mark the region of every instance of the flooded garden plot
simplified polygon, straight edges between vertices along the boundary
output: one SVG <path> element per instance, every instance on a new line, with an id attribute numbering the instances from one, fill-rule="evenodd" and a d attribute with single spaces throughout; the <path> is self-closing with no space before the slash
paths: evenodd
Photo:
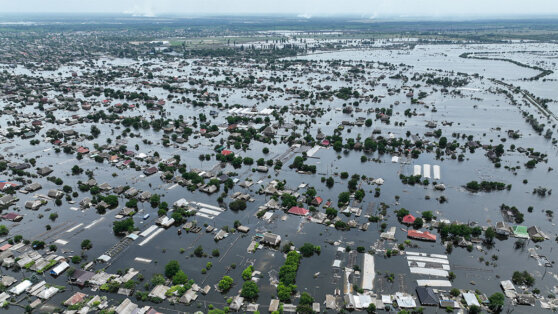
<path id="1" fill-rule="evenodd" d="M 65 51 L 52 52 L 69 60 L 58 63 L 38 57 L 31 63 L 4 55 L 1 67 L 0 178 L 2 218 L 0 253 L 6 290 L 0 296 L 9 311 L 17 312 L 29 305 L 46 312 L 55 309 L 128 312 L 135 308 L 152 308 L 161 312 L 208 311 L 214 308 L 242 311 L 329 311 L 379 309 L 412 309 L 424 306 L 425 312 L 435 312 L 439 307 L 496 309 L 501 293 L 506 295 L 504 308 L 541 312 L 556 306 L 554 299 L 558 278 L 554 270 L 556 238 L 554 189 L 556 185 L 556 93 L 554 72 L 532 81 L 543 69 L 555 72 L 556 45 L 533 43 L 497 44 L 431 44 L 408 42 L 396 49 L 388 40 L 363 49 L 362 42 L 347 44 L 337 51 L 325 51 L 323 39 L 318 39 L 314 53 L 265 60 L 240 57 L 184 57 L 157 43 L 124 44 L 136 57 L 96 51 L 95 56 L 77 57 Z M 465 53 L 518 61 L 532 68 L 504 60 L 466 58 Z"/>

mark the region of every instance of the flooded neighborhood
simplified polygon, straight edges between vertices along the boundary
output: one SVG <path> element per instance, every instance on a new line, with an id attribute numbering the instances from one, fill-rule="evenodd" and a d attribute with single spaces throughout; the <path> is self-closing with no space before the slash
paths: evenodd
<path id="1" fill-rule="evenodd" d="M 424 313 L 544 313 L 558 310 L 558 273 L 554 267 L 558 251 L 558 231 L 555 221 L 558 156 L 558 23 L 553 19 L 442 22 L 368 22 L 350 18 L 236 17 L 36 16 L 0 16 L 0 306 L 5 313 Z"/>

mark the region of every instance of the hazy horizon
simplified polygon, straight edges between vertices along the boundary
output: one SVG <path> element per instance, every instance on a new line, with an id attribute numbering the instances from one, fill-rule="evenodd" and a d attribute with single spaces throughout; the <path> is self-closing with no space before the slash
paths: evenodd
<path id="1" fill-rule="evenodd" d="M 528 2 L 516 0 L 470 0 L 461 2 L 442 0 L 346 0 L 342 2 L 330 0 L 293 0 L 271 1 L 245 0 L 207 0 L 201 1 L 181 0 L 121 0 L 117 1 L 99 0 L 85 2 L 77 0 L 21 0 L 23 1 L 3 3 L 0 13 L 8 14 L 35 14 L 39 13 L 66 14 L 82 14 L 87 13 L 94 14 L 122 14 L 148 17 L 171 16 L 270 15 L 294 15 L 303 18 L 345 16 L 353 16 L 366 19 L 397 18 L 418 18 L 422 17 L 437 18 L 469 18 L 467 19 L 494 17 L 545 17 L 558 15 L 558 1 L 544 0 L 533 0 Z"/>

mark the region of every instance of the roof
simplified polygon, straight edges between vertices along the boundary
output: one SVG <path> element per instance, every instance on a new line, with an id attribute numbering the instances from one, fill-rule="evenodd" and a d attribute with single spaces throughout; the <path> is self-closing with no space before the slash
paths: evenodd
<path id="1" fill-rule="evenodd" d="M 395 294 L 397 305 L 401 308 L 412 308 L 416 307 L 416 304 L 412 297 L 409 295 L 398 292 Z"/>
<path id="2" fill-rule="evenodd" d="M 19 214 L 15 213 L 8 213 L 4 215 L 3 214 L 2 218 L 8 220 L 14 221 L 16 220 L 20 220 L 23 216 Z"/>
<path id="3" fill-rule="evenodd" d="M 77 269 L 74 272 L 73 276 L 72 274 L 72 280 L 77 284 L 81 286 L 84 286 L 86 282 L 90 280 L 95 274 L 94 272 L 86 271 Z"/>
<path id="4" fill-rule="evenodd" d="M 296 215 L 304 216 L 308 215 L 309 211 L 306 209 L 299 207 L 294 206 L 289 209 L 288 213 Z"/>
<path id="5" fill-rule="evenodd" d="M 464 298 L 467 305 L 468 306 L 473 306 L 471 305 L 480 306 L 480 303 L 479 303 L 475 294 L 470 292 L 466 292 L 468 293 L 463 293 L 463 298 Z"/>
<path id="6" fill-rule="evenodd" d="M 413 230 L 408 230 L 408 237 L 421 240 L 432 241 L 436 241 L 437 238 L 436 235 L 429 233 L 431 232 L 426 231 L 422 232 L 423 231 Z"/>
<path id="7" fill-rule="evenodd" d="M 324 200 L 320 197 L 318 196 L 314 198 L 314 203 L 318 204 L 319 206 L 323 201 Z"/>
<path id="8" fill-rule="evenodd" d="M 149 175 L 156 173 L 159 170 L 155 167 L 152 167 L 148 168 L 144 170 L 144 174 Z"/>
<path id="9" fill-rule="evenodd" d="M 222 149 L 221 154 L 225 156 L 232 154 L 233 152 L 229 150 L 223 150 Z"/>
<path id="10" fill-rule="evenodd" d="M 527 238 L 529 237 L 528 233 L 527 228 L 526 226 L 514 226 L 513 228 L 513 232 L 515 236 L 519 237 L 523 237 Z"/>
<path id="11" fill-rule="evenodd" d="M 14 183 L 8 182 L 0 182 L 0 190 L 4 190 L 6 188 L 12 187 L 16 187 L 19 185 Z"/>
<path id="12" fill-rule="evenodd" d="M 410 224 L 414 223 L 414 222 L 416 219 L 413 215 L 409 214 L 405 216 L 404 216 L 402 220 L 403 223 Z"/>
<path id="13" fill-rule="evenodd" d="M 416 290 L 419 300 L 422 305 L 430 305 L 434 306 L 438 304 L 439 300 L 437 296 L 434 292 L 432 288 L 428 287 L 417 287 Z"/>
<path id="14" fill-rule="evenodd" d="M 263 234 L 263 241 L 272 244 L 277 244 L 281 241 L 281 237 L 279 235 L 267 232 Z"/>

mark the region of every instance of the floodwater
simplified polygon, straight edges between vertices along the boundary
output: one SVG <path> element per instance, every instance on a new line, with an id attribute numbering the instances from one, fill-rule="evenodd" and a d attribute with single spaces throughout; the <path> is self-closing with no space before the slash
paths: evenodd
<path id="1" fill-rule="evenodd" d="M 344 60 L 356 64 L 363 61 L 385 62 L 405 65 L 393 70 L 380 66 L 367 70 L 366 79 L 350 82 L 327 78 L 327 70 L 322 74 L 310 68 L 308 72 L 284 71 L 289 77 L 287 87 L 312 88 L 306 82 L 307 77 L 320 78 L 320 85 L 364 87 L 366 81 L 385 73 L 387 86 L 375 85 L 371 94 L 386 96 L 378 103 L 361 102 L 362 113 L 344 114 L 339 110 L 346 101 L 338 99 L 320 101 L 315 107 L 331 108 L 306 130 L 314 137 L 319 129 L 328 136 L 343 121 L 362 117 L 374 119 L 372 127 L 347 126 L 342 133 L 343 139 L 370 136 L 373 129 L 380 129 L 383 136 L 405 137 L 406 131 L 422 136 L 428 129 L 424 125 L 433 119 L 451 143 L 453 133 L 472 135 L 483 144 L 530 148 L 548 155 L 548 163 L 541 163 L 534 169 L 527 169 L 522 165 L 529 159 L 517 151 L 505 151 L 501 168 L 495 168 L 480 147 L 473 154 L 466 150 L 464 162 L 445 156 L 437 160 L 434 153 L 422 153 L 418 159 L 402 158 L 405 163 L 391 163 L 391 155 L 354 151 L 337 153 L 331 148 L 322 148 L 306 163 L 318 165 L 317 175 L 302 175 L 287 167 L 293 161 L 294 153 L 278 173 L 260 174 L 245 166 L 237 170 L 227 165 L 221 172 L 235 171 L 241 181 L 250 178 L 255 184 L 247 190 L 237 186 L 228 194 L 238 191 L 250 194 L 256 199 L 242 212 L 226 211 L 211 220 L 195 216 L 190 218 L 200 225 L 229 226 L 237 219 L 252 229 L 248 235 L 235 233 L 218 242 L 202 230 L 199 234 L 185 233 L 178 235 L 176 227 L 171 227 L 141 247 L 139 238 L 107 265 L 97 264 L 93 267 L 112 273 L 132 267 L 140 271 L 148 281 L 154 274 L 163 273 L 165 263 L 174 259 L 179 261 L 184 272 L 200 286 L 211 285 L 213 290 L 189 306 L 164 303 L 154 306 L 164 312 L 206 310 L 209 303 L 222 308 L 227 297 L 236 295 L 242 284 L 241 271 L 251 264 L 262 273 L 258 302 L 263 312 L 276 292 L 269 279 L 284 262 L 283 253 L 263 247 L 252 254 L 246 251 L 254 234 L 267 231 L 281 235 L 284 243 L 291 241 L 298 247 L 307 242 L 321 246 L 321 254 L 302 260 L 297 276 L 297 285 L 300 292 L 307 291 L 320 303 L 337 288 L 342 289 L 342 269 L 331 267 L 335 259 L 342 259 L 341 267 L 352 266 L 349 252 L 338 252 L 338 247 L 371 247 L 379 241 L 380 225 L 372 223 L 367 231 L 354 229 L 344 232 L 294 216 L 282 220 L 283 213 L 278 211 L 270 224 L 255 217 L 258 208 L 270 198 L 255 193 L 274 179 L 287 180 L 287 187 L 294 189 L 302 182 L 315 187 L 318 195 L 336 204 L 338 194 L 347 190 L 347 181 L 333 174 L 345 172 L 385 179 L 379 198 L 374 198 L 374 185 L 363 183 L 366 195 L 362 203 L 363 214 L 372 201 L 375 215 L 381 201 L 389 205 L 386 224 L 397 227 L 397 244 L 407 239 L 393 212 L 404 207 L 415 215 L 427 210 L 433 211 L 438 218 L 487 226 L 503 220 L 499 207 L 502 203 L 519 208 L 525 215 L 525 226 L 537 225 L 551 238 L 539 244 L 529 242 L 524 249 L 515 250 L 514 239 L 497 240 L 493 247 L 470 251 L 456 247 L 449 256 L 450 268 L 457 276 L 451 285 L 461 289 L 477 289 L 489 295 L 500 290 L 498 281 L 510 279 L 514 270 L 527 270 L 532 273 L 543 296 L 549 295 L 558 284 L 553 267 L 546 270 L 528 255 L 527 249 L 533 247 L 552 261 L 556 261 L 556 225 L 544 210 L 556 210 L 555 196 L 538 197 L 531 192 L 537 187 L 558 188 L 554 169 L 558 169 L 556 145 L 535 132 L 522 117 L 520 109 L 540 116 L 534 107 L 515 107 L 501 94 L 494 93 L 497 86 L 486 78 L 496 78 L 520 86 L 541 97 L 557 100 L 556 73 L 548 77 L 546 82 L 521 80 L 536 75 L 537 71 L 505 62 L 458 58 L 461 53 L 473 51 L 502 52 L 504 57 L 556 70 L 556 45 L 511 44 L 507 45 L 436 45 L 418 46 L 412 51 L 356 50 L 314 54 L 297 58 L 317 62 L 325 68 L 330 60 Z M 73 211 L 67 202 L 58 208 L 52 202 L 35 212 L 22 208 L 29 196 L 19 194 L 18 206 L 26 216 L 21 223 L 7 223 L 11 235 L 20 234 L 29 240 L 41 239 L 49 244 L 60 238 L 70 243 L 57 246 L 69 256 L 79 253 L 82 239 L 91 239 L 94 247 L 87 252 L 87 261 L 97 258 L 120 239 L 112 234 L 112 223 L 118 208 L 101 216 L 93 209 Z M 119 169 L 106 163 L 100 164 L 88 158 L 76 162 L 75 156 L 54 152 L 51 144 L 42 141 L 38 146 L 19 145 L 18 140 L 0 145 L 3 155 L 19 153 L 21 159 L 37 157 L 37 166 L 53 166 L 54 174 L 77 190 L 77 180 L 87 181 L 87 175 L 71 176 L 71 168 L 76 164 L 85 169 L 92 169 L 98 184 L 107 182 L 113 186 L 126 185 L 160 194 L 169 205 L 180 198 L 216 205 L 219 192 L 211 196 L 161 181 L 158 174 L 146 177 L 131 169 Z M 483 78 L 472 78 L 460 95 L 444 94 L 424 85 L 414 90 L 429 92 L 422 105 L 412 105 L 403 92 L 388 96 L 388 88 L 399 88 L 403 82 L 388 77 L 402 71 L 409 75 L 437 70 L 479 74 Z M 189 168 L 211 170 L 216 164 L 215 160 L 200 162 L 198 155 L 211 153 L 219 140 L 192 137 L 183 147 L 163 147 L 160 143 L 162 132 L 135 130 L 142 137 L 126 138 L 128 149 L 140 145 L 139 152 L 151 153 L 157 151 L 164 160 L 178 154 Z M 385 257 L 377 252 L 375 293 L 382 294 L 404 291 L 414 294 L 415 280 L 424 278 L 410 273 L 404 256 Z M 257 95 L 257 91 L 218 89 L 211 87 L 207 90 L 228 94 L 220 101 L 264 108 L 289 105 L 297 101 L 280 92 L 270 92 L 270 100 L 247 99 L 246 95 Z M 400 183 L 399 174 L 412 175 L 414 165 L 440 165 L 445 192 L 435 191 L 432 184 L 410 186 Z M 288 150 L 288 144 L 266 145 L 253 141 L 248 152 L 233 150 L 241 156 L 272 158 Z M 487 193 L 470 193 L 462 187 L 471 180 L 498 181 L 513 185 L 512 189 Z M 197 116 L 214 108 L 199 108 L 168 102 L 165 106 L 170 118 Z M 147 203 L 141 204 L 134 220 L 140 231 L 154 224 L 158 212 Z M 412 241 L 415 246 L 408 251 L 446 254 L 439 240 L 435 243 Z M 365 109 L 392 105 L 394 113 L 389 124 L 384 124 Z M 161 75 L 197 77 L 191 65 L 177 69 L 170 65 L 154 64 L 165 68 Z M 93 142 L 104 143 L 120 134 L 123 129 L 99 123 L 102 134 Z M 213 285 L 224 275 L 230 275 L 236 282 L 231 291 L 223 295 L 215 291 Z M 246 67 L 215 64 L 201 71 L 207 73 L 216 68 L 225 68 L 247 75 Z M 190 256 L 199 244 L 210 257 L 213 249 L 218 248 L 221 256 L 200 258 Z M 78 288 L 66 285 L 68 289 L 47 302 L 57 305 Z M 166 98 L 167 92 L 160 88 L 140 87 L 159 98 Z M 90 124 L 78 125 L 70 127 L 58 126 L 61 130 L 72 128 L 81 133 L 89 133 Z M 297 119 L 310 122 L 310 117 L 288 113 L 284 116 L 286 123 Z M 43 179 L 38 179 L 44 188 L 37 193 L 44 194 L 56 185 Z M 210 122 L 219 125 L 226 123 L 226 109 Z M 136 89 L 128 80 L 116 81 L 113 87 Z M 122 66 L 136 66 L 136 61 L 123 59 L 109 61 Z M 329 190 L 320 178 L 334 176 L 336 185 Z M 142 107 L 123 115 L 146 115 L 151 113 Z M 518 139 L 508 138 L 506 130 L 517 130 L 523 135 Z M 60 214 L 54 222 L 48 220 L 48 207 Z M 266 77 L 278 71 L 256 70 L 253 75 Z M 368 220 L 365 216 L 347 218 L 340 214 L 342 220 L 355 219 L 360 225 Z M 47 275 L 49 282 L 65 285 L 65 274 L 54 280 Z M 384 273 L 396 273 L 396 279 L 392 284 L 383 277 Z M 402 114 L 408 107 L 419 115 L 409 118 Z M 374 248 L 393 248 L 395 242 L 383 242 Z M 200 273 L 209 260 L 214 267 L 205 274 Z M 82 109 L 75 113 L 55 113 L 62 116 L 87 114 Z M 151 259 L 152 263 L 135 262 L 136 257 Z M 21 279 L 32 274 L 23 270 L 16 278 Z M 362 154 L 377 161 L 360 162 Z M 490 260 L 494 254 L 498 257 L 488 265 L 478 259 Z M 357 254 L 356 264 L 362 267 L 362 254 Z M 449 200 L 444 204 L 435 200 L 443 195 Z M 106 294 L 110 299 L 121 300 L 123 296 Z M 522 166 L 514 173 L 504 167 Z M 441 121 L 452 121 L 453 126 L 442 126 Z M 0 128 L 6 128 L 8 119 L 2 119 Z M 43 135 L 52 126 L 46 125 L 39 134 Z M 266 156 L 261 152 L 264 146 L 271 150 Z M 542 312 L 539 304 L 530 311 Z M 154 144 L 144 144 L 142 139 L 150 139 Z M 80 192 L 77 200 L 90 195 Z M 543 121 L 552 127 L 557 121 Z M 279 136 L 291 133 L 279 129 Z M 524 51 L 544 51 L 538 55 Z M 61 71 L 69 75 L 75 68 Z M 47 223 L 53 227 L 48 233 L 45 227 Z M 535 207 L 532 213 L 526 212 L 529 206 Z M 405 126 L 396 126 L 394 122 L 404 122 Z M 151 214 L 148 220 L 141 219 L 147 213 Z M 22 112 L 33 112 L 29 106 Z M 80 143 L 91 148 L 93 143 Z M 121 198 L 119 208 L 126 202 Z M 558 107 L 551 102 L 551 110 Z"/>

